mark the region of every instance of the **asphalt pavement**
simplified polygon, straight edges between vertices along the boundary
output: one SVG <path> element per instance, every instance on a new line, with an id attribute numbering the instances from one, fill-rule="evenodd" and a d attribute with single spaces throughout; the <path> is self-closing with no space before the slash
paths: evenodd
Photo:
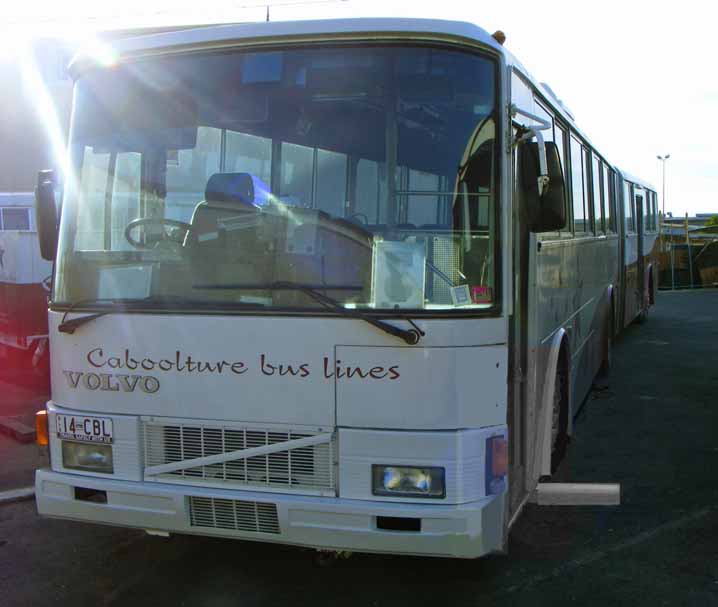
<path id="1" fill-rule="evenodd" d="M 644 326 L 631 326 L 614 346 L 613 368 L 606 388 L 591 394 L 577 419 L 576 434 L 557 476 L 560 481 L 621 482 L 623 503 L 618 507 L 527 507 L 511 533 L 509 556 L 493 556 L 473 561 L 356 554 L 329 567 L 318 566 L 311 550 L 190 536 L 150 537 L 138 531 L 38 518 L 32 501 L 0 506 L 0 603 L 3 607 L 37 605 L 187 606 L 324 605 L 373 606 L 398 605 L 524 605 L 532 607 L 570 605 L 673 605 L 718 606 L 718 291 L 658 293 L 658 303 Z M 0 474 L 9 463 L 0 459 Z"/>

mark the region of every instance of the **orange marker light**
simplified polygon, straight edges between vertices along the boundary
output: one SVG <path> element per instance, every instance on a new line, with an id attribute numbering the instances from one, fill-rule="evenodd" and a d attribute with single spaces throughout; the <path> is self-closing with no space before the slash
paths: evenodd
<path id="1" fill-rule="evenodd" d="M 36 444 L 43 446 L 47 446 L 49 443 L 49 432 L 47 410 L 41 410 L 36 413 Z"/>

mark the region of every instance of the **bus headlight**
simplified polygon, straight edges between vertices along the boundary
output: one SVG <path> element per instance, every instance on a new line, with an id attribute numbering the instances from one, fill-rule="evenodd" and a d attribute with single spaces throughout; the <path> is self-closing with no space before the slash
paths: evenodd
<path id="1" fill-rule="evenodd" d="M 372 465 L 372 491 L 373 495 L 390 496 L 445 498 L 445 472 L 443 467 L 415 467 L 380 465 Z"/>
<path id="2" fill-rule="evenodd" d="M 79 442 L 62 441 L 62 455 L 64 468 L 81 470 L 104 473 L 113 473 L 113 463 L 112 446 L 107 444 L 83 443 Z"/>

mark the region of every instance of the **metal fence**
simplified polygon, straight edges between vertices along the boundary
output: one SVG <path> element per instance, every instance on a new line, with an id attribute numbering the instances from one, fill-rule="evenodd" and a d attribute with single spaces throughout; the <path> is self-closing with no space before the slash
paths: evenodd
<path id="1" fill-rule="evenodd" d="M 718 287 L 718 238 L 694 243 L 690 242 L 679 243 L 668 241 L 664 241 L 659 254 L 659 289 L 674 289 Z"/>

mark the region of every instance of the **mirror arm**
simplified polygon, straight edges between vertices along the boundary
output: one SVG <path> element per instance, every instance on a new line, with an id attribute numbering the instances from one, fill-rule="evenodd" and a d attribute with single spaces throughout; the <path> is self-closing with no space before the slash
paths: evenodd
<path id="1" fill-rule="evenodd" d="M 521 109 L 512 104 L 510 109 L 512 118 L 518 115 L 520 115 L 539 124 L 533 125 L 526 125 L 514 122 L 520 130 L 514 143 L 515 146 L 534 137 L 536 138 L 538 146 L 539 165 L 538 188 L 539 196 L 541 196 L 547 191 L 550 181 L 547 165 L 546 151 L 544 138 L 541 131 L 552 128 L 550 122 L 536 115 Z"/>

